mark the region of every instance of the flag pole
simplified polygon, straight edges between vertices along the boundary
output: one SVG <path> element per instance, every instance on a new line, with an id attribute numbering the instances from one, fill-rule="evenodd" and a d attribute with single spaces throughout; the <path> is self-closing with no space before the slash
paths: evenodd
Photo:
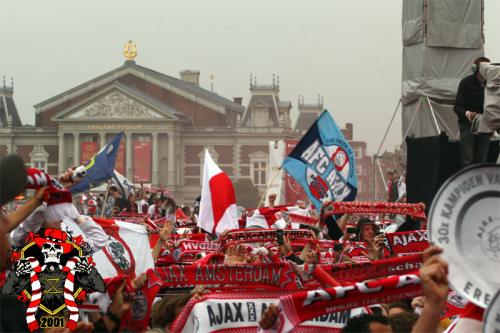
<path id="1" fill-rule="evenodd" d="M 269 189 L 275 180 L 277 176 L 282 169 L 282 166 L 280 166 L 276 171 L 274 175 L 270 181 L 269 181 L 263 194 L 259 202 L 259 204 L 257 208 L 260 208 L 265 199 L 265 197 Z"/>
<path id="2" fill-rule="evenodd" d="M 106 208 L 108 196 L 109 194 L 109 190 L 111 179 L 109 179 L 107 183 L 107 187 L 105 197 L 104 202 L 102 206 L 100 218 L 102 218 L 104 213 L 105 208 Z"/>

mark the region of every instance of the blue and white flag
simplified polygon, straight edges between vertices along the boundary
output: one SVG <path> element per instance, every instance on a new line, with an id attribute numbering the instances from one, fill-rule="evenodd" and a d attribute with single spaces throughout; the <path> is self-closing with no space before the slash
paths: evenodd
<path id="1" fill-rule="evenodd" d="M 80 182 L 72 186 L 69 190 L 74 194 L 84 192 L 96 187 L 112 178 L 114 175 L 114 170 L 116 159 L 120 144 L 121 139 L 123 135 L 123 132 L 119 132 L 110 142 L 100 149 L 98 153 L 92 157 L 88 163 L 85 166 L 86 173 Z"/>
<path id="2" fill-rule="evenodd" d="M 323 202 L 328 201 L 351 201 L 355 199 L 357 192 L 357 180 L 354 153 L 328 111 L 326 109 L 315 122 L 284 161 L 283 166 L 287 173 L 297 181 L 304 189 L 313 204 L 320 210 Z"/>
<path id="3" fill-rule="evenodd" d="M 117 186 L 123 197 L 128 199 L 129 195 L 135 193 L 134 184 L 129 180 L 121 174 L 118 171 L 114 170 L 113 181 L 111 182 Z"/>

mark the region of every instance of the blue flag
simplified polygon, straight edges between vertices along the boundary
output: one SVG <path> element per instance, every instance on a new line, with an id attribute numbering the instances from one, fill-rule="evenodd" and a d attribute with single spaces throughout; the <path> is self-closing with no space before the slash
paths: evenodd
<path id="1" fill-rule="evenodd" d="M 315 122 L 284 161 L 283 166 L 287 173 L 297 181 L 304 189 L 313 204 L 320 210 L 323 202 L 328 201 L 351 201 L 355 199 L 357 192 L 357 180 L 354 154 L 329 112 L 325 110 Z"/>
<path id="2" fill-rule="evenodd" d="M 84 192 L 96 187 L 112 178 L 114 175 L 114 170 L 116 159 L 120 144 L 121 139 L 123 135 L 123 131 L 114 137 L 110 142 L 100 149 L 98 153 L 92 157 L 85 167 L 86 173 L 80 182 L 71 187 L 70 190 L 73 194 Z"/>

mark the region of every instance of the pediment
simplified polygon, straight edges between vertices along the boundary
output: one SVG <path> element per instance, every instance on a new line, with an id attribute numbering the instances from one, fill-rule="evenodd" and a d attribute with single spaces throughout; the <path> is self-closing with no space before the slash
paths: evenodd
<path id="1" fill-rule="evenodd" d="M 266 103 L 261 100 L 259 100 L 257 101 L 251 105 L 251 107 L 252 109 L 263 108 L 271 109 L 272 107 L 272 106 Z"/>
<path id="2" fill-rule="evenodd" d="M 154 121 L 165 120 L 173 120 L 177 119 L 174 110 L 169 110 L 168 106 L 155 103 L 134 95 L 124 89 L 114 86 L 112 88 L 98 94 L 75 106 L 70 109 L 64 110 L 55 116 L 53 120 L 60 121 L 109 120 L 150 120 Z"/>

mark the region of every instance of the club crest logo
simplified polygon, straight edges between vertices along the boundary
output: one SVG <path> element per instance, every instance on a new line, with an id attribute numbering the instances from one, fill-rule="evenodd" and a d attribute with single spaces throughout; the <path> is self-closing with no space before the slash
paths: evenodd
<path id="1" fill-rule="evenodd" d="M 323 160 L 320 160 L 319 167 L 312 168 L 310 167 L 306 169 L 306 179 L 309 190 L 313 197 L 322 202 L 333 200 L 336 201 L 342 201 L 350 194 L 351 190 L 348 185 L 346 180 L 350 177 L 352 173 L 350 159 L 345 149 L 339 145 L 332 145 L 323 147 L 317 149 L 324 149 Z M 334 167 L 328 167 L 331 162 Z"/>
<path id="2" fill-rule="evenodd" d="M 485 219 L 481 221 L 478 231 L 477 235 L 480 240 L 481 247 L 485 255 L 489 258 L 494 261 L 500 262 L 500 218 L 490 216 Z"/>
<path id="3" fill-rule="evenodd" d="M 103 249 L 105 256 L 109 259 L 111 263 L 119 274 L 124 274 L 126 275 L 135 273 L 135 262 L 134 257 L 130 248 L 124 240 L 120 236 L 117 228 L 113 226 L 102 226 L 108 235 L 108 241 L 106 245 Z"/>
<path id="4" fill-rule="evenodd" d="M 33 331 L 41 328 L 64 327 L 72 330 L 76 327 L 79 316 L 78 311 L 78 304 L 85 298 L 86 292 L 91 291 L 105 292 L 105 283 L 96 268 L 86 244 L 80 236 L 73 238 L 68 234 L 60 229 L 42 229 L 39 234 L 29 233 L 22 247 L 13 251 L 11 259 L 13 264 L 2 291 L 3 294 L 14 295 L 27 305 L 26 318 L 29 330 Z"/>

